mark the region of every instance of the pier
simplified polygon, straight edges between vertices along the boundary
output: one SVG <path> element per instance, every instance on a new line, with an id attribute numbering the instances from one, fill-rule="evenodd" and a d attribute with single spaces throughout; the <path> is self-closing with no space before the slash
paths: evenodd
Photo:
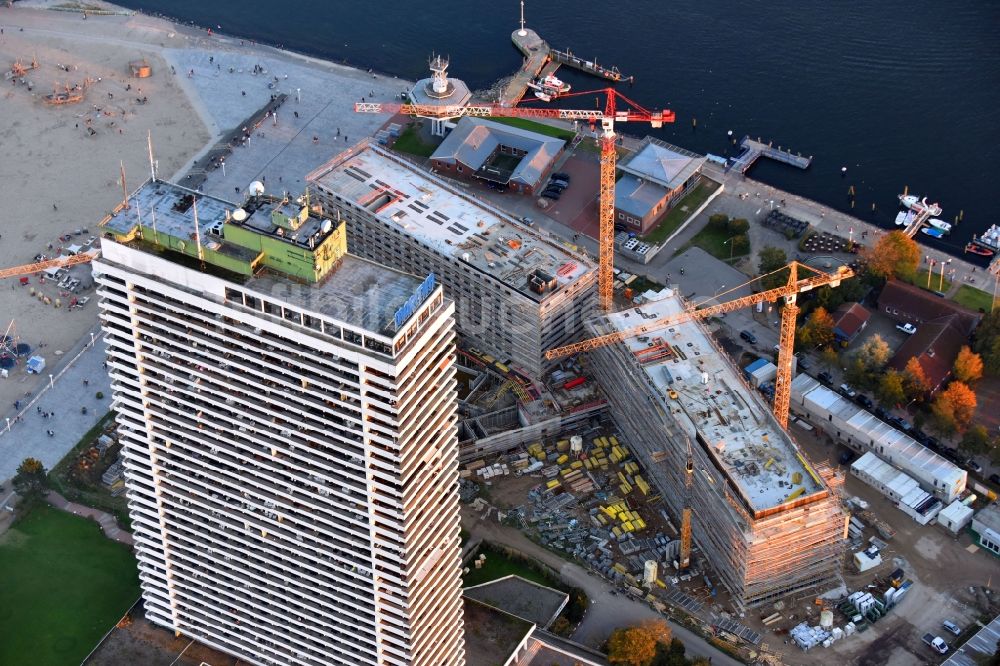
<path id="1" fill-rule="evenodd" d="M 740 144 L 743 150 L 730 167 L 729 170 L 735 170 L 742 174 L 746 173 L 759 157 L 766 157 L 802 169 L 807 169 L 811 164 L 813 156 L 805 157 L 800 154 L 796 154 L 779 146 L 775 148 L 771 143 L 763 143 L 760 139 L 754 140 L 745 135 Z"/>
<path id="2" fill-rule="evenodd" d="M 511 34 L 512 41 L 517 49 L 526 57 L 521 68 L 503 88 L 500 101 L 505 106 L 513 106 L 521 100 L 528 90 L 528 84 L 537 78 L 552 74 L 562 65 L 574 68 L 588 74 L 614 82 L 626 80 L 632 81 L 632 77 L 626 77 L 615 67 L 604 67 L 596 62 L 581 59 L 568 50 L 564 52 L 553 49 L 533 30 L 522 27 Z"/>

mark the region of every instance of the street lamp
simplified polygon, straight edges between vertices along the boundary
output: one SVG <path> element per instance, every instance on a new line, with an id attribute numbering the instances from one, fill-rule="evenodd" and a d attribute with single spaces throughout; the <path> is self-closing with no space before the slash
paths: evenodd
<path id="1" fill-rule="evenodd" d="M 944 269 L 945 265 L 950 264 L 952 260 L 948 258 L 948 260 L 940 262 L 941 266 L 939 284 L 939 292 L 943 290 L 943 283 Z"/>
<path id="2" fill-rule="evenodd" d="M 740 236 L 736 235 L 726 240 L 723 244 L 730 244 L 730 261 L 732 261 L 734 252 L 734 243 L 730 242 L 733 241 Z"/>
<path id="3" fill-rule="evenodd" d="M 53 381 L 53 375 L 51 374 L 48 375 L 49 379 L 49 387 L 51 390 L 54 386 Z"/>
<path id="4" fill-rule="evenodd" d="M 11 421 L 9 417 L 7 417 L 6 420 L 7 427 L 7 431 L 9 432 L 11 428 Z"/>

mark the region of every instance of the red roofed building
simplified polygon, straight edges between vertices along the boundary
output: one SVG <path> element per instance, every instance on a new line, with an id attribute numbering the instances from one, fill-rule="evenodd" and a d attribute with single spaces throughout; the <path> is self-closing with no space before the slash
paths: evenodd
<path id="1" fill-rule="evenodd" d="M 917 358 L 930 383 L 932 393 L 939 389 L 951 373 L 954 362 L 962 346 L 969 344 L 970 336 L 978 324 L 982 316 L 955 303 L 919 288 L 893 280 L 887 283 L 879 299 L 879 309 L 895 321 L 912 324 L 918 328 L 897 350 L 888 366 L 903 371 L 910 358 Z"/>
<path id="2" fill-rule="evenodd" d="M 854 340 L 860 332 L 864 330 L 870 317 L 869 311 L 858 303 L 842 303 L 832 314 L 834 322 L 834 334 L 836 341 L 845 346 Z"/>

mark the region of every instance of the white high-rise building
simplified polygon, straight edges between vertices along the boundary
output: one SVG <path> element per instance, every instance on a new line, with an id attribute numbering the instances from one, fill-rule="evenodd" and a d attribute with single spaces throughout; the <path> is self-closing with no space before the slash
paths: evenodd
<path id="1" fill-rule="evenodd" d="M 422 280 L 347 254 L 344 227 L 313 217 L 301 204 L 255 197 L 243 208 L 166 183 L 148 182 L 103 223 L 103 256 L 94 264 L 123 453 L 127 494 L 146 615 L 153 622 L 254 664 L 432 666 L 465 664 L 460 569 L 453 307 L 431 274 Z"/>

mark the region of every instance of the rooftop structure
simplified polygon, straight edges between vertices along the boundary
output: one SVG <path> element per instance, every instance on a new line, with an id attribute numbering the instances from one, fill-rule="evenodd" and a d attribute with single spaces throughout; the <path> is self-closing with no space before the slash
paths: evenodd
<path id="1" fill-rule="evenodd" d="M 422 79 L 416 82 L 409 94 L 410 101 L 417 105 L 426 105 L 442 108 L 453 108 L 456 112 L 453 117 L 460 115 L 459 110 L 467 104 L 472 95 L 467 85 L 461 80 L 448 77 L 447 70 L 450 63 L 448 59 L 440 55 L 432 55 L 428 62 L 432 75 L 428 78 Z M 447 118 L 443 117 L 431 117 L 431 131 L 433 135 L 444 136 Z"/>
<path id="2" fill-rule="evenodd" d="M 920 524 L 925 525 L 938 514 L 944 505 L 941 501 L 921 488 L 919 483 L 910 476 L 884 461 L 869 450 L 851 465 L 851 470 L 856 476 L 881 492 L 896 503 L 897 507 L 909 515 Z"/>
<path id="3" fill-rule="evenodd" d="M 549 236 L 525 226 L 509 214 L 473 198 L 447 182 L 404 161 L 366 140 L 313 171 L 306 177 L 326 215 L 347 221 L 348 244 L 353 253 L 418 274 L 435 273 L 457 305 L 459 333 L 498 360 L 510 360 L 532 377 L 539 377 L 543 366 L 542 351 L 574 339 L 582 332 L 583 320 L 591 311 L 596 283 L 596 266 Z"/>
<path id="4" fill-rule="evenodd" d="M 940 297 L 919 287 L 894 280 L 889 280 L 883 289 L 878 300 L 880 310 L 893 319 L 913 324 L 918 327 L 922 324 L 947 315 L 957 314 L 962 321 L 961 327 L 967 330 L 966 336 L 972 333 L 982 315 L 971 311 L 952 301 Z"/>
<path id="5" fill-rule="evenodd" d="M 493 182 L 515 185 L 528 192 L 533 192 L 548 174 L 565 146 L 564 140 L 482 118 L 465 117 L 460 119 L 455 127 L 430 157 L 437 168 L 450 168 L 460 165 L 474 176 Z M 513 168 L 495 162 L 494 158 L 499 155 L 519 159 Z"/>
<path id="6" fill-rule="evenodd" d="M 270 268 L 290 278 L 313 283 L 321 281 L 346 252 L 346 238 L 343 224 L 315 217 L 302 199 L 294 200 L 264 196 L 262 186 L 242 205 L 199 193 L 177 185 L 157 180 L 147 180 L 99 224 L 105 234 L 119 242 L 141 241 L 212 265 L 234 274 L 248 277 L 264 268 Z"/>
<path id="7" fill-rule="evenodd" d="M 789 594 L 816 590 L 835 583 L 845 518 L 830 487 L 842 479 L 808 462 L 765 405 L 716 346 L 701 324 L 693 321 L 654 331 L 591 352 L 594 373 L 604 387 L 615 419 L 635 448 L 670 508 L 679 516 L 683 504 L 688 441 L 693 451 L 696 471 L 692 492 L 693 538 L 740 606 L 756 606 Z M 643 321 L 680 313 L 688 304 L 667 288 L 640 307 L 610 315 L 594 324 L 595 333 L 627 329 Z"/>
<path id="8" fill-rule="evenodd" d="M 987 506 L 974 515 L 972 522 L 972 528 L 978 536 L 979 545 L 996 555 L 1000 556 L 1000 506 L 994 503 Z"/>
<path id="9" fill-rule="evenodd" d="M 1000 642 L 1000 614 L 980 629 L 971 637 L 953 651 L 951 655 L 941 666 L 980 666 L 984 660 L 997 653 Z"/>
<path id="10" fill-rule="evenodd" d="M 846 398 L 822 385 L 819 381 L 805 374 L 798 374 L 791 384 L 792 411 L 805 414 L 811 422 L 857 450 L 871 451 L 887 462 L 899 468 L 917 480 L 923 488 L 947 503 L 957 498 L 965 489 L 968 473 L 922 445 L 911 437 L 887 424 Z"/>
<path id="11" fill-rule="evenodd" d="M 931 393 L 935 392 L 951 374 L 956 359 L 962 347 L 969 344 L 969 336 L 975 325 L 973 321 L 957 313 L 953 313 L 924 322 L 897 350 L 889 362 L 889 367 L 902 371 L 911 359 L 916 359 L 923 370 L 929 384 Z"/>

